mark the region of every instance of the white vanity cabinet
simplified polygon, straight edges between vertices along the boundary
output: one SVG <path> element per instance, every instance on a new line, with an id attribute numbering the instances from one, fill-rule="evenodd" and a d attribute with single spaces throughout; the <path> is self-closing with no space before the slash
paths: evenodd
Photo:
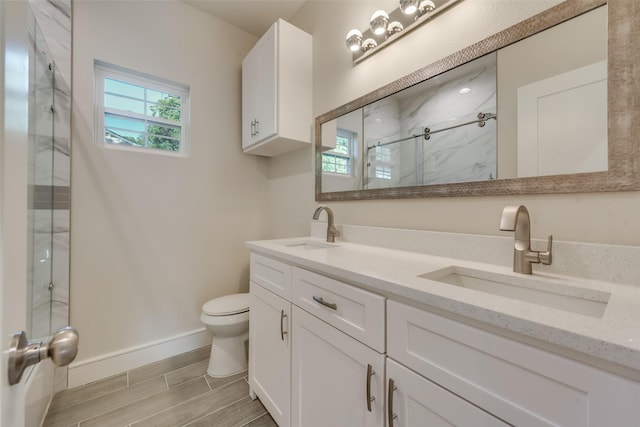
<path id="1" fill-rule="evenodd" d="M 639 425 L 640 384 L 558 355 L 416 308 L 390 300 L 387 304 L 387 345 L 388 357 L 409 368 L 434 383 L 489 413 L 512 425 L 521 426 L 607 427 Z M 390 361 L 387 374 L 392 380 L 395 374 Z M 422 394 L 414 389 L 413 394 Z"/>
<path id="2" fill-rule="evenodd" d="M 385 393 L 384 389 L 385 357 L 384 321 L 385 317 L 385 298 L 341 282 L 282 262 L 259 254 L 251 253 L 251 284 L 249 381 L 252 397 L 258 396 L 279 426 L 312 427 L 317 426 L 384 427 Z"/>
<path id="3" fill-rule="evenodd" d="M 242 65 L 242 145 L 244 152 L 265 156 L 274 156 L 311 143 L 312 109 L 311 99 L 312 87 L 312 39 L 310 35 L 279 18 L 257 43 L 245 58 Z"/>

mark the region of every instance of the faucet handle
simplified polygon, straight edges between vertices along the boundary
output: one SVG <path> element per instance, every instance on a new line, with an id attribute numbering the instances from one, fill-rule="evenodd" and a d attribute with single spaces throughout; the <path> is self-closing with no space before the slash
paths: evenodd
<path id="1" fill-rule="evenodd" d="M 551 265 L 552 263 L 552 248 L 553 236 L 549 235 L 548 239 L 547 250 L 544 252 L 539 252 L 539 258 L 541 263 L 545 265 Z"/>

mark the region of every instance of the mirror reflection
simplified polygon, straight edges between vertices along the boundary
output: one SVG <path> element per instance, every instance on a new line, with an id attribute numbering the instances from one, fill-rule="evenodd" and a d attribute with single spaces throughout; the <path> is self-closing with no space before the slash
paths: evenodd
<path id="1" fill-rule="evenodd" d="M 321 124 L 322 192 L 331 192 L 484 181 L 499 179 L 607 171 L 607 6 L 603 6 L 453 69 Z"/>

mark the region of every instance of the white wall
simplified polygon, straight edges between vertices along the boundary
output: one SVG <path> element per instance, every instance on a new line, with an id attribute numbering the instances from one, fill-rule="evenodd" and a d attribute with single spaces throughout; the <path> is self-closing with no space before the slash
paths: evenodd
<path id="1" fill-rule="evenodd" d="M 74 1 L 73 109 L 71 275 L 71 324 L 78 328 L 82 340 L 76 365 L 199 329 L 202 304 L 211 298 L 248 289 L 248 252 L 243 245 L 245 240 L 267 238 L 267 159 L 242 154 L 240 140 L 241 92 L 241 60 L 256 41 L 255 37 L 178 1 Z M 189 85 L 191 89 L 191 152 L 188 158 L 106 149 L 93 142 L 93 68 L 94 58 Z"/>
<path id="2" fill-rule="evenodd" d="M 350 28 L 364 29 L 373 11 L 380 6 L 390 11 L 397 3 L 393 1 L 363 1 L 307 2 L 291 22 L 314 36 L 314 117 L 322 114 L 469 45 L 558 3 L 558 0 L 463 0 L 450 10 L 357 65 L 352 64 L 351 55 L 344 45 L 344 37 Z M 497 235 L 500 213 L 506 204 L 527 204 L 532 216 L 532 236 L 540 239 L 551 233 L 559 240 L 634 245 L 640 245 L 640 222 L 636 219 L 640 207 L 640 195 L 636 192 L 618 193 L 451 198 L 441 199 L 341 202 L 327 204 L 335 211 L 337 223 Z M 279 237 L 308 234 L 308 224 L 315 206 L 314 197 L 313 153 L 311 149 L 303 149 L 272 160 L 269 173 L 269 194 L 271 229 Z"/>

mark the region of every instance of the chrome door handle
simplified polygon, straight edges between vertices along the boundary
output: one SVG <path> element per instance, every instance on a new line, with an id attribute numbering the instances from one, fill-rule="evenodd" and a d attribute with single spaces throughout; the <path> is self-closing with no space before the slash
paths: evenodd
<path id="1" fill-rule="evenodd" d="M 372 413 L 371 404 L 375 399 L 375 397 L 371 396 L 371 379 L 375 372 L 373 369 L 371 364 L 368 364 L 367 367 L 366 393 L 366 398 L 367 410 Z"/>
<path id="2" fill-rule="evenodd" d="M 324 301 L 322 297 L 312 296 L 313 300 L 320 304 L 333 310 L 337 310 L 337 306 L 335 303 L 331 303 Z"/>
<path id="3" fill-rule="evenodd" d="M 47 341 L 27 341 L 26 333 L 23 331 L 18 332 L 13 335 L 9 351 L 8 370 L 8 379 L 10 385 L 18 384 L 26 368 L 31 365 L 36 364 L 45 359 L 50 358 L 56 366 L 63 366 L 67 365 L 73 361 L 77 355 L 79 336 L 77 332 L 74 328 L 68 326 L 60 329 Z"/>
<path id="4" fill-rule="evenodd" d="M 257 136 L 259 133 L 259 122 L 256 118 L 255 120 L 255 135 Z"/>
<path id="5" fill-rule="evenodd" d="M 388 427 L 393 427 L 393 420 L 398 417 L 393 411 L 393 394 L 397 387 L 396 387 L 393 379 L 389 378 L 388 391 L 388 400 L 387 404 L 388 414 Z"/>
<path id="6" fill-rule="evenodd" d="M 251 123 L 251 136 L 252 138 L 255 137 L 256 134 L 255 129 L 255 120 L 252 120 Z"/>
<path id="7" fill-rule="evenodd" d="M 281 310 L 281 321 L 280 325 L 281 339 L 283 341 L 285 340 L 283 336 L 287 334 L 287 331 L 284 331 L 284 319 L 287 318 L 287 315 L 286 315 L 284 310 Z"/>

